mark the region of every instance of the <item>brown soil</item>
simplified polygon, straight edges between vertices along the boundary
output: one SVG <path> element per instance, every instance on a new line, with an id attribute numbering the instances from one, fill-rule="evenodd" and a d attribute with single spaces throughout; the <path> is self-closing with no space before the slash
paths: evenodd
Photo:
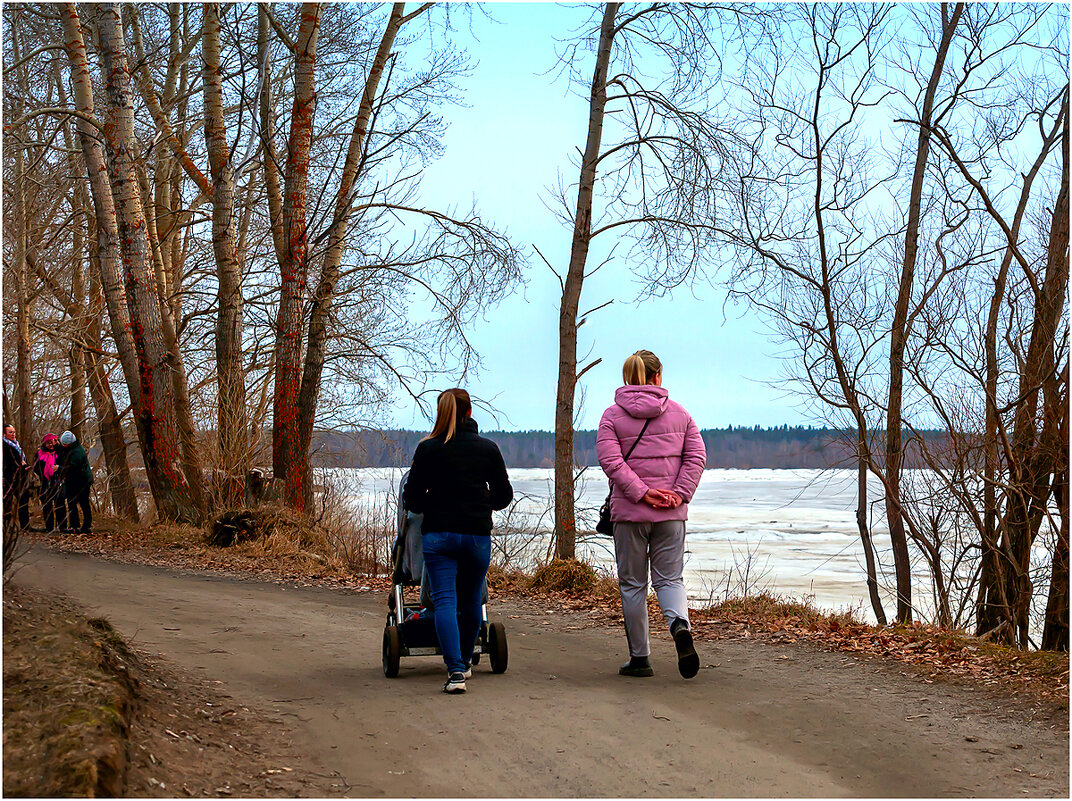
<path id="1" fill-rule="evenodd" d="M 126 740 L 134 705 L 137 681 L 132 674 L 132 657 L 105 620 L 88 621 L 65 602 L 20 588 L 6 587 L 3 602 L 3 791 L 6 796 L 86 796 L 115 795 L 122 792 L 127 765 Z"/>
<path id="2" fill-rule="evenodd" d="M 338 778 L 308 772 L 282 720 L 235 703 L 220 687 L 222 681 L 207 682 L 128 647 L 104 619 L 87 620 L 71 602 L 59 595 L 31 590 L 15 581 L 4 590 L 4 707 L 3 788 L 5 796 L 40 797 L 68 796 L 201 797 L 239 796 L 282 797 L 339 795 L 344 788 Z"/>
<path id="3" fill-rule="evenodd" d="M 437 657 L 404 658 L 399 679 L 386 680 L 380 668 L 380 640 L 385 612 L 384 595 L 255 582 L 116 563 L 37 549 L 26 557 L 15 581 L 50 591 L 67 591 L 94 614 L 105 614 L 141 652 L 172 665 L 180 677 L 212 682 L 231 709 L 285 722 L 291 731 L 290 752 L 253 737 L 267 767 L 305 769 L 307 776 L 327 783 L 317 794 L 379 796 L 1067 796 L 1069 789 L 1067 717 L 994 688 L 934 680 L 916 667 L 740 632 L 719 641 L 700 641 L 701 675 L 686 683 L 675 673 L 673 649 L 662 624 L 652 629 L 654 679 L 630 680 L 615 675 L 626 645 L 620 630 L 592 624 L 607 619 L 602 609 L 568 611 L 539 600 L 495 600 L 491 614 L 506 623 L 510 645 L 510 670 L 496 677 L 481 663 L 464 697 L 442 695 L 443 665 Z M 237 795 L 264 795 L 250 772 L 248 784 L 230 788 Z"/>

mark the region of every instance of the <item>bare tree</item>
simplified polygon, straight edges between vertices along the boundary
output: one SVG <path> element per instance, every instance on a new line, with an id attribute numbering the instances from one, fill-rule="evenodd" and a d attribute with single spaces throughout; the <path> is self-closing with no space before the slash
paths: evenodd
<path id="1" fill-rule="evenodd" d="M 409 14 L 405 14 L 405 3 L 394 3 L 381 39 L 369 68 L 342 169 L 318 280 L 310 305 L 308 336 L 300 387 L 297 400 L 297 423 L 301 458 L 298 468 L 301 472 L 302 492 L 305 505 L 311 501 L 312 493 L 310 450 L 326 356 L 328 325 L 347 241 L 347 233 L 356 195 L 355 188 L 366 160 L 366 144 L 381 80 L 397 36 L 403 25 L 427 11 L 432 4 L 422 4 Z"/>
<path id="2" fill-rule="evenodd" d="M 874 220 L 866 203 L 890 178 L 875 167 L 871 146 L 853 127 L 858 117 L 884 97 L 876 77 L 878 57 L 889 38 L 885 28 L 890 9 L 881 6 L 841 5 L 799 8 L 789 21 L 785 39 L 801 41 L 799 50 L 787 43 L 743 73 L 738 88 L 749 101 L 740 110 L 748 143 L 738 154 L 737 224 L 723 232 L 739 256 L 729 280 L 731 296 L 743 298 L 770 316 L 782 340 L 798 352 L 800 372 L 794 376 L 804 395 L 820 400 L 819 414 L 853 434 L 857 483 L 856 519 L 864 555 L 869 598 L 877 620 L 885 624 L 871 527 L 867 477 L 877 466 L 872 439 L 878 407 L 868 380 L 875 371 L 885 299 L 870 266 L 887 241 L 899 231 Z"/>
<path id="3" fill-rule="evenodd" d="M 594 12 L 588 28 L 595 41 L 595 66 L 589 81 L 577 72 L 579 43 L 573 42 L 560 58 L 576 82 L 589 89 L 589 118 L 585 148 L 581 154 L 576 202 L 571 205 L 564 189 L 559 192 L 563 221 L 573 229 L 570 258 L 565 270 L 556 273 L 562 287 L 559 314 L 559 366 L 555 413 L 555 556 L 573 559 L 576 539 L 573 417 L 579 379 L 600 360 L 578 369 L 577 334 L 587 315 L 606 304 L 580 315 L 583 282 L 599 267 L 587 267 L 591 244 L 600 236 L 631 236 L 644 257 L 644 276 L 650 292 L 664 291 L 686 281 L 695 274 L 706 249 L 713 242 L 715 198 L 723 188 L 720 166 L 729 134 L 712 111 L 708 93 L 716 83 L 722 48 L 732 41 L 748 20 L 763 17 L 741 7 L 701 4 L 677 6 L 656 3 L 631 6 L 608 4 Z M 669 74 L 652 80 L 638 62 L 647 56 Z M 604 141 L 607 121 L 614 127 L 609 141 Z"/>
<path id="4" fill-rule="evenodd" d="M 235 218 L 235 177 L 226 132 L 223 100 L 220 31 L 220 16 L 224 7 L 206 2 L 203 6 L 202 49 L 205 133 L 210 166 L 212 197 L 212 237 L 218 286 L 218 304 L 215 339 L 218 392 L 218 434 L 222 479 L 216 482 L 216 499 L 226 507 L 240 506 L 244 498 L 247 464 L 245 375 L 243 361 L 243 304 L 242 273 L 236 246 L 237 228 Z"/>
<path id="5" fill-rule="evenodd" d="M 924 180 L 930 147 L 930 130 L 934 109 L 935 96 L 942 78 L 946 59 L 964 4 L 958 2 L 949 13 L 948 4 L 941 4 L 941 35 L 923 99 L 906 225 L 904 256 L 897 292 L 890 338 L 889 388 L 886 409 L 885 485 L 886 489 L 886 511 L 896 568 L 897 584 L 897 622 L 909 622 L 912 617 L 911 592 L 911 570 L 902 510 L 900 487 L 903 449 L 902 434 L 902 420 L 904 353 L 916 265 Z"/>
<path id="6" fill-rule="evenodd" d="M 308 275 L 308 242 L 306 208 L 309 162 L 316 105 L 315 76 L 317 39 L 319 34 L 321 6 L 317 3 L 304 3 L 299 10 L 300 25 L 296 40 L 287 43 L 294 60 L 294 93 L 281 202 L 276 198 L 272 202 L 280 208 L 280 236 L 277 241 L 281 285 L 276 328 L 272 445 L 274 474 L 283 480 L 283 499 L 290 507 L 304 509 L 302 459 L 298 411 L 304 326 L 304 306 Z M 276 170 L 275 164 L 265 161 L 265 170 Z"/>
<path id="7" fill-rule="evenodd" d="M 108 123 L 103 127 L 109 163 L 106 168 L 89 131 L 81 131 L 83 151 L 91 174 L 106 175 L 114 205 L 110 210 L 106 201 L 95 196 L 105 187 L 93 183 L 99 228 L 108 227 L 110 240 L 119 242 L 133 350 L 136 357 L 136 383 L 128 376 L 142 440 L 143 454 L 158 511 L 164 518 L 197 521 L 202 515 L 187 482 L 190 478 L 175 469 L 181 460 L 176 417 L 174 391 L 159 302 L 156 272 L 152 256 L 133 154 L 133 102 L 119 5 L 103 5 L 98 21 L 102 66 L 108 100 Z M 76 94 L 81 94 L 84 113 L 92 113 L 92 99 L 77 9 L 70 3 L 64 8 L 68 47 L 73 73 L 77 73 Z M 112 319 L 113 332 L 126 321 Z"/>

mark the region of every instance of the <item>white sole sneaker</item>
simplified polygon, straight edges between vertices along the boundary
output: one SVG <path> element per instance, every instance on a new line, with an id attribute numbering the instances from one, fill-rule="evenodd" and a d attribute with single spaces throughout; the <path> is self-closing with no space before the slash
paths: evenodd
<path id="1" fill-rule="evenodd" d="M 443 692 L 450 694 L 461 694 L 466 692 L 466 684 L 464 678 L 459 678 L 463 674 L 453 674 L 443 686 Z"/>

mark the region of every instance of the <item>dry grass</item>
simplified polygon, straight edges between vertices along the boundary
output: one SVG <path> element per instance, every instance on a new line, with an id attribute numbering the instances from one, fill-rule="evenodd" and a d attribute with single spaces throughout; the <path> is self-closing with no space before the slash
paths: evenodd
<path id="1" fill-rule="evenodd" d="M 852 611 L 834 612 L 818 609 L 810 598 L 797 599 L 778 596 L 768 592 L 762 592 L 757 594 L 731 598 L 700 609 L 694 615 L 697 619 L 704 620 L 718 619 L 731 622 L 761 622 L 773 625 L 794 623 L 818 630 L 837 630 L 856 625 L 863 625 Z"/>
<path id="2" fill-rule="evenodd" d="M 531 589 L 554 592 L 582 593 L 591 590 L 595 585 L 597 578 L 596 574 L 592 567 L 586 563 L 573 559 L 555 559 L 549 563 L 538 567 L 529 585 Z"/>
<path id="3" fill-rule="evenodd" d="M 588 564 L 578 560 L 554 560 L 530 574 L 516 568 L 505 568 L 492 564 L 487 575 L 489 588 L 500 597 L 514 596 L 536 598 L 557 602 L 568 608 L 590 605 L 604 607 L 618 604 L 619 592 L 616 580 L 608 576 L 601 575 Z"/>
<path id="4" fill-rule="evenodd" d="M 734 632 L 761 631 L 782 642 L 810 641 L 829 648 L 896 660 L 928 669 L 931 676 L 962 676 L 989 685 L 1000 685 L 1016 691 L 1023 690 L 1067 705 L 1069 689 L 1069 658 L 1067 653 L 1024 651 L 982 640 L 962 632 L 921 624 L 879 626 L 863 622 L 852 612 L 830 612 L 816 608 L 809 599 L 786 599 L 767 593 L 730 599 L 695 611 L 689 615 L 699 630 L 717 636 L 717 626 Z"/>
<path id="5" fill-rule="evenodd" d="M 126 745 L 137 682 L 131 675 L 132 657 L 106 620 L 86 620 L 62 602 L 10 586 L 5 589 L 3 620 L 3 791 L 5 796 L 114 796 L 122 793 L 127 765 Z"/>
<path id="6" fill-rule="evenodd" d="M 229 547 L 216 547 L 209 544 L 211 524 L 207 528 L 173 523 L 133 524 L 124 520 L 102 516 L 96 519 L 93 534 L 29 535 L 34 539 L 61 550 L 107 556 L 122 562 L 136 562 L 180 569 L 226 571 L 274 580 L 304 582 L 317 581 L 329 585 L 354 589 L 386 586 L 388 579 L 389 544 L 384 530 L 357 528 L 352 521 L 341 520 L 330 526 L 325 520 L 311 522 L 276 504 L 263 504 L 250 511 L 255 521 L 256 537 Z"/>

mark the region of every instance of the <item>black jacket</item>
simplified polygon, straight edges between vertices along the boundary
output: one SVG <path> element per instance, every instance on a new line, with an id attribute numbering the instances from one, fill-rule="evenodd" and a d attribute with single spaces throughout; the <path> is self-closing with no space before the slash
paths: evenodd
<path id="1" fill-rule="evenodd" d="M 26 455 L 20 458 L 19 451 L 4 438 L 3 443 L 3 489 L 5 497 L 17 483 L 21 485 L 24 480 L 23 462 Z"/>
<path id="2" fill-rule="evenodd" d="M 445 443 L 439 438 L 424 440 L 418 444 L 403 495 L 406 510 L 423 514 L 422 533 L 447 532 L 476 535 L 490 535 L 492 528 L 491 512 L 506 507 L 513 498 L 513 492 L 502 456 L 495 442 L 479 436 L 476 422 L 469 417 L 451 440 Z"/>
<path id="3" fill-rule="evenodd" d="M 64 480 L 65 491 L 71 498 L 88 489 L 93 482 L 93 475 L 86 452 L 81 444 L 77 441 L 69 446 L 61 446 L 58 458 L 58 464 Z"/>

